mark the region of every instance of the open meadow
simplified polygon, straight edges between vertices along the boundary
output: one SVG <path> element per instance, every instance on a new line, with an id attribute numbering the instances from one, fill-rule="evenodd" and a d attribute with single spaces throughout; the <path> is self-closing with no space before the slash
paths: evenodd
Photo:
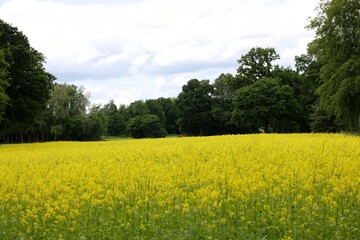
<path id="1" fill-rule="evenodd" d="M 253 135 L 135 140 L 92 142 L 61 142 L 9 145 L 0 145 L 0 239 L 204 239 L 360 239 L 360 137 L 339 134 L 302 134 L 274 135 L 260 134 Z"/>

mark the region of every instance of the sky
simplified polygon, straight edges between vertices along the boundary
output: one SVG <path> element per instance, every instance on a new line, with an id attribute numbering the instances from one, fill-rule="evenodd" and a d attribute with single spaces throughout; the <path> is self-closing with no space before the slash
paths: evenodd
<path id="1" fill-rule="evenodd" d="M 281 57 L 277 64 L 287 67 L 294 67 L 294 56 L 306 53 L 307 44 L 314 38 L 314 33 L 304 28 L 308 23 L 308 18 L 315 15 L 316 0 L 101 0 L 0 0 L 0 19 L 16 27 L 26 35 L 34 48 L 44 54 L 46 58 L 45 69 L 57 77 L 56 82 L 72 84 L 83 87 L 86 92 L 90 92 L 90 102 L 98 104 L 105 104 L 112 100 L 117 104 L 129 104 L 136 100 L 155 99 L 161 97 L 176 97 L 181 91 L 183 85 L 193 78 L 210 80 L 212 82 L 222 73 L 235 74 L 238 66 L 237 60 L 253 47 L 273 47 Z"/>

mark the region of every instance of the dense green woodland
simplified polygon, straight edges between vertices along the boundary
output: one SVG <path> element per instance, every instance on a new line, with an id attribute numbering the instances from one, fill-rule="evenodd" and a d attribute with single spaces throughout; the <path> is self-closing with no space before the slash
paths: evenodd
<path id="1" fill-rule="evenodd" d="M 164 98 L 135 101 L 128 106 L 122 105 L 118 106 L 112 101 L 104 105 L 90 105 L 89 96 L 82 88 L 74 85 L 56 83 L 56 78 L 44 69 L 44 56 L 29 45 L 28 39 L 21 31 L 0 19 L 0 142 L 22 142 L 68 140 L 100 140 L 102 136 L 130 136 L 136 138 L 153 137 L 164 137 L 168 134 L 197 135 L 207 135 L 270 132 L 284 133 L 291 132 L 319 132 L 360 131 L 360 0 L 323 0 L 318 4 L 316 17 L 311 19 L 307 28 L 316 32 L 315 39 L 309 43 L 307 53 L 295 58 L 295 69 L 274 64 L 280 57 L 274 48 L 255 47 L 239 58 L 236 75 L 222 73 L 215 81 L 190 79 L 176 98 Z"/>

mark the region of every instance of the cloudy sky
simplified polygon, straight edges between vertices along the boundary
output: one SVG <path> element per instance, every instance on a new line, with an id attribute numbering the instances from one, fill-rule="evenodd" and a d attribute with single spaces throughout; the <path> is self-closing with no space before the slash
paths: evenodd
<path id="1" fill-rule="evenodd" d="M 163 97 L 176 97 L 185 83 L 192 78 L 213 80 L 222 73 L 236 73 L 237 59 L 254 47 L 274 47 L 281 57 L 279 64 L 286 66 L 294 66 L 294 56 L 305 53 L 307 44 L 313 39 L 314 34 L 304 28 L 307 24 L 309 16 L 313 16 L 318 0 L 101 0 L 0 0 L 0 18 L 21 30 L 29 39 L 32 46 L 46 56 L 46 69 L 57 77 L 57 82 L 65 82 L 81 86 L 91 93 L 91 102 L 104 104 L 113 99 L 116 104 L 128 104 L 135 100 Z"/>

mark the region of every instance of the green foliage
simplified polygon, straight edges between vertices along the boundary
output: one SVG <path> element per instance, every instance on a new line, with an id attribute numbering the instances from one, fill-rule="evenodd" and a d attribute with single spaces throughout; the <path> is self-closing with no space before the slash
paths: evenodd
<path id="1" fill-rule="evenodd" d="M 168 132 L 174 134 L 178 133 L 178 127 L 176 123 L 177 118 L 176 113 L 176 107 L 174 99 L 168 98 L 161 98 L 157 99 L 149 99 L 145 101 L 140 100 L 132 102 L 127 108 L 125 105 L 120 105 L 119 110 L 112 100 L 107 104 L 103 106 L 102 110 L 108 118 L 108 135 L 113 136 L 123 136 L 127 134 L 133 135 L 137 138 L 150 137 L 162 137 Z M 161 127 L 152 122 L 156 122 L 159 118 Z M 148 115 L 152 115 L 157 117 L 156 121 L 151 117 L 150 119 Z M 154 124 L 154 131 L 149 127 Z M 145 129 L 148 133 L 144 133 Z"/>
<path id="2" fill-rule="evenodd" d="M 130 136 L 134 138 L 161 138 L 166 136 L 167 134 L 158 116 L 150 114 L 145 114 L 147 115 L 137 116 L 129 120 L 127 128 Z"/>
<path id="3" fill-rule="evenodd" d="M 303 75 L 299 74 L 299 72 L 295 71 L 290 68 L 279 67 L 275 67 L 271 75 L 274 77 L 279 79 L 282 85 L 287 85 L 292 88 L 294 97 L 296 101 L 299 106 L 299 111 L 297 115 L 295 120 L 299 126 L 299 131 L 304 132 L 310 132 L 311 128 L 309 122 L 310 115 L 314 112 L 312 107 L 317 99 L 317 97 L 315 94 L 316 88 L 318 85 L 312 81 L 312 79 Z"/>
<path id="4" fill-rule="evenodd" d="M 321 85 L 318 90 L 321 108 L 325 110 L 330 115 L 335 115 L 338 121 L 345 123 L 347 128 L 355 130 L 360 128 L 360 56 L 360 2 L 356 0 L 322 0 L 318 6 L 317 11 L 317 16 L 311 20 L 308 28 L 316 30 L 316 38 L 309 45 L 308 50 L 310 54 L 314 55 L 321 66 Z"/>
<path id="5" fill-rule="evenodd" d="M 4 114 L 6 107 L 7 104 L 9 100 L 8 96 L 6 93 L 6 89 L 9 85 L 6 80 L 7 69 L 8 65 L 5 61 L 3 52 L 0 49 L 0 122 L 1 124 L 3 114 Z M 1 136 L 1 131 L 0 134 Z"/>
<path id="6" fill-rule="evenodd" d="M 276 52 L 274 48 L 265 48 L 257 47 L 251 49 L 248 53 L 244 55 L 238 60 L 239 66 L 237 70 L 238 78 L 243 79 L 248 85 L 264 77 L 269 76 L 273 69 L 273 61 L 274 61 L 280 58 Z"/>
<path id="7" fill-rule="evenodd" d="M 183 86 L 182 91 L 178 96 L 176 101 L 178 110 L 178 122 L 181 132 L 186 134 L 193 135 L 209 135 L 212 130 L 211 126 L 212 122 L 212 116 L 211 112 L 212 108 L 212 98 L 214 91 L 214 87 L 210 84 L 209 80 L 203 80 L 191 79 L 187 84 Z"/>
<path id="8" fill-rule="evenodd" d="M 234 102 L 235 106 L 235 110 L 233 111 L 232 118 L 233 122 L 244 132 L 258 132 L 260 128 L 267 132 L 273 131 L 276 132 L 293 132 L 298 130 L 298 125 L 295 120 L 300 108 L 295 99 L 292 88 L 287 85 L 282 85 L 280 80 L 275 78 L 262 78 L 256 82 L 239 90 Z"/>
<path id="9" fill-rule="evenodd" d="M 91 141 L 101 140 L 104 135 L 106 134 L 107 130 L 107 122 L 108 120 L 106 116 L 101 110 L 100 106 L 98 105 L 93 105 L 90 110 L 85 119 L 85 131 L 83 134 L 83 139 L 80 140 L 93 140 Z"/>
<path id="10" fill-rule="evenodd" d="M 62 121 L 78 115 L 83 116 L 86 114 L 86 109 L 89 104 L 88 98 L 84 92 L 84 89 L 80 87 L 80 88 L 72 84 L 68 84 L 64 83 L 65 84 L 55 84 L 53 91 L 51 94 L 51 98 L 48 103 L 48 108 L 49 112 L 53 115 L 55 123 L 58 121 L 60 122 Z"/>
<path id="11" fill-rule="evenodd" d="M 109 115 L 108 120 L 108 135 L 111 136 L 120 136 L 125 134 L 126 132 L 126 123 L 124 117 L 118 112 L 114 112 L 114 114 Z"/>
<path id="12" fill-rule="evenodd" d="M 89 104 L 88 96 L 84 92 L 83 88 L 67 84 L 55 84 L 51 98 L 48 103 L 47 113 L 47 122 L 48 130 L 51 135 L 51 139 L 58 140 L 76 140 L 81 141 L 96 140 L 100 140 L 102 136 L 107 133 L 108 119 L 103 109 L 96 105 L 93 105 L 90 109 L 89 113 L 86 112 L 86 109 Z"/>
<path id="13" fill-rule="evenodd" d="M 179 132 L 179 127 L 177 123 L 177 116 L 176 107 L 176 103 L 174 98 L 160 98 L 156 100 L 160 103 L 158 104 L 160 104 L 165 116 L 165 129 L 167 133 L 172 134 L 178 134 Z"/>
<path id="14" fill-rule="evenodd" d="M 271 131 L 278 132 L 294 132 L 301 131 L 306 132 L 310 131 L 310 127 L 308 123 L 308 118 L 311 114 L 310 110 L 314 100 L 314 93 L 315 91 L 303 76 L 289 68 L 280 67 L 272 63 L 280 57 L 273 48 L 263 48 L 257 47 L 251 49 L 248 53 L 242 56 L 238 61 L 240 65 L 237 71 L 238 73 L 233 80 L 229 79 L 227 84 L 230 88 L 228 100 L 226 105 L 233 104 L 233 108 L 228 107 L 231 111 L 231 123 L 236 126 L 238 132 L 256 132 L 263 131 L 267 132 Z M 235 89 L 238 89 L 234 98 Z M 228 116 L 228 110 L 224 116 Z"/>
<path id="15" fill-rule="evenodd" d="M 7 67 L 6 79 L 7 84 L 5 92 L 8 97 L 8 103 L 5 110 L 5 120 L 1 122 L 0 128 L 7 130 L 1 134 L 12 134 L 18 132 L 27 132 L 31 130 L 33 122 L 42 112 L 45 108 L 51 92 L 53 82 L 56 78 L 45 71 L 43 66 L 44 60 L 44 56 L 39 52 L 30 46 L 29 42 L 26 36 L 16 28 L 0 20 L 0 43 L 1 59 L 6 61 Z M 0 88 L 5 88 L 2 83 Z M 3 73 L 3 67 L 1 67 Z"/>
<path id="16" fill-rule="evenodd" d="M 163 109 L 161 105 L 159 100 L 155 99 L 149 99 L 145 101 L 145 103 L 148 109 L 149 109 L 149 113 L 153 115 L 156 115 L 160 120 L 163 125 L 165 124 L 165 114 Z"/>
<path id="17" fill-rule="evenodd" d="M 231 114 L 234 109 L 233 104 L 234 99 L 236 95 L 236 90 L 238 89 L 236 85 L 236 80 L 233 75 L 228 73 L 229 74 L 222 74 L 215 80 L 213 85 L 214 87 L 214 92 L 212 108 L 212 116 L 216 124 L 216 130 L 220 133 L 237 133 L 236 128 L 233 124 L 231 120 Z"/>
<path id="18" fill-rule="evenodd" d="M 327 112 L 323 109 L 321 107 L 318 103 L 317 105 L 314 105 L 315 109 L 314 113 L 310 116 L 311 122 L 311 130 L 314 132 L 326 132 L 331 133 L 340 132 L 341 128 L 342 128 L 341 123 L 338 122 L 335 115 L 332 115 Z"/>
<path id="19" fill-rule="evenodd" d="M 107 135 L 112 136 L 120 136 L 125 134 L 126 132 L 126 125 L 125 118 L 124 114 L 120 114 L 120 108 L 118 112 L 118 110 L 116 105 L 115 105 L 113 100 L 109 100 L 111 101 L 109 103 L 104 105 L 101 110 L 107 118 L 108 119 L 107 134 Z"/>
<path id="20" fill-rule="evenodd" d="M 140 100 L 132 102 L 128 107 L 127 110 L 128 119 L 133 118 L 139 116 L 144 116 L 142 115 L 150 114 L 150 111 L 148 107 L 145 103 L 144 101 Z"/>

